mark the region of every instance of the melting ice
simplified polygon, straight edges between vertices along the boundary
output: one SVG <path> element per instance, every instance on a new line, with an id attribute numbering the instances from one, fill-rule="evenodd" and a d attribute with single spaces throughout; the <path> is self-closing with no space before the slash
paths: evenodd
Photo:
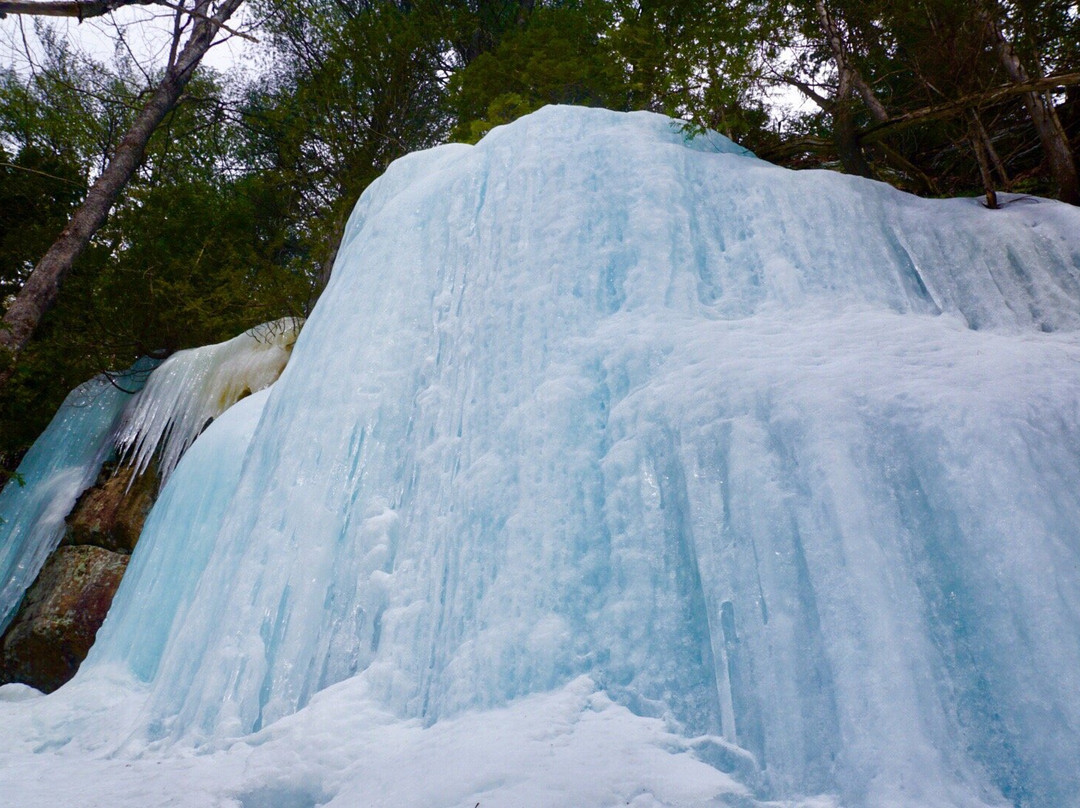
<path id="1" fill-rule="evenodd" d="M 1080 210 L 1022 196 L 991 212 L 972 200 L 921 200 L 857 177 L 776 169 L 715 135 L 688 140 L 662 116 L 549 107 L 467 146 L 445 146 L 399 160 L 362 196 L 349 223 L 333 276 L 277 385 L 224 413 L 182 459 L 151 517 L 97 645 L 75 681 L 45 699 L 1 688 L 0 790 L 25 804 L 60 804 L 69 794 L 47 774 L 60 764 L 80 776 L 81 805 L 533 805 L 1078 806 L 1080 779 Z"/>

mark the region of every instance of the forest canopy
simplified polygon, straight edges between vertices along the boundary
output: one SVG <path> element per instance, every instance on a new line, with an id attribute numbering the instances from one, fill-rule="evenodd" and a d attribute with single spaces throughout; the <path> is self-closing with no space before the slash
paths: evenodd
<path id="1" fill-rule="evenodd" d="M 257 322 L 306 313 L 326 282 L 347 214 L 360 194 L 397 156 L 452 140 L 474 142 L 491 129 L 553 102 L 661 112 L 685 121 L 687 136 L 716 129 L 767 159 L 796 168 L 826 168 L 871 177 L 926 196 L 978 194 L 993 208 L 998 190 L 1045 195 L 1080 204 L 1076 157 L 1080 134 L 1080 5 L 1066 0 L 933 0 L 915 4 L 883 0 L 448 0 L 247 0 L 143 3 L 146 24 L 172 24 L 162 61 L 136 57 L 117 25 L 112 56 L 83 52 L 42 21 L 42 3 L 0 1 L 7 64 L 0 64 L 0 298 L 9 314 L 52 247 L 125 154 L 131 169 L 64 270 L 24 343 L 4 359 L 9 377 L 0 389 L 0 469 L 10 471 L 72 387 L 99 372 L 126 368 L 138 357 L 224 340 Z M 217 71 L 186 55 L 191 42 L 207 51 L 217 40 L 247 36 L 242 69 Z M 128 148 L 149 107 L 165 95 L 168 102 L 149 128 L 141 151 Z M 125 2 L 79 6 L 107 16 Z M 77 4 L 56 3 L 49 15 L 69 13 Z"/>

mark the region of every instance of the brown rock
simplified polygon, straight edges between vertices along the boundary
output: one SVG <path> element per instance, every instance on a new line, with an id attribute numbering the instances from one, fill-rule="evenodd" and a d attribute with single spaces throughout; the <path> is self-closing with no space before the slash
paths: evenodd
<path id="1" fill-rule="evenodd" d="M 45 692 L 53 691 L 72 677 L 85 657 L 107 613 L 128 561 L 129 556 L 92 546 L 59 547 L 50 558 L 27 593 L 19 613 L 0 641 L 0 684 L 22 682 Z"/>
<path id="2" fill-rule="evenodd" d="M 134 469 L 128 465 L 113 472 L 103 472 L 97 483 L 82 495 L 67 518 L 67 532 L 63 541 L 63 545 L 79 545 L 88 544 L 127 554 L 132 552 L 140 534 L 146 517 L 156 497 L 158 484 L 157 476 L 152 469 L 132 480 Z"/>

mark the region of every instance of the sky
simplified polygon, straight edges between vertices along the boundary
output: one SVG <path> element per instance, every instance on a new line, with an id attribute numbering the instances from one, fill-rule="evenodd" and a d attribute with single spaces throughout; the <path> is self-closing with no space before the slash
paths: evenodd
<path id="1" fill-rule="evenodd" d="M 40 42 L 35 31 L 35 22 L 49 24 L 78 49 L 101 61 L 109 61 L 117 47 L 126 49 L 145 70 L 161 66 L 167 56 L 172 13 L 166 9 L 153 6 L 129 6 L 117 10 L 113 14 L 80 22 L 69 18 L 35 18 L 11 15 L 0 21 L 0 67 L 13 67 L 20 71 L 30 70 L 40 51 Z M 228 37 L 213 47 L 202 62 L 223 72 L 240 70 L 257 45 L 237 37 Z M 246 15 L 241 11 L 239 18 L 242 22 Z"/>

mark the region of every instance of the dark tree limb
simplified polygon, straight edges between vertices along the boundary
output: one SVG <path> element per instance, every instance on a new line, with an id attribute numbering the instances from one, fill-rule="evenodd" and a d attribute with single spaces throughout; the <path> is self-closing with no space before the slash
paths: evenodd
<path id="1" fill-rule="evenodd" d="M 1038 92 L 1080 84 L 1080 72 L 1045 77 L 1021 83 L 1011 83 L 983 92 L 973 94 L 944 103 L 921 108 L 891 118 L 886 122 L 869 127 L 861 133 L 860 138 L 865 143 L 871 143 L 909 127 L 933 121 L 946 119 L 966 114 L 967 110 L 991 105 L 1015 96 L 1027 93 Z"/>
<path id="2" fill-rule="evenodd" d="M 33 174 L 74 186 L 82 188 L 82 184 L 73 180 L 28 167 L 8 162 L 4 162 L 0 161 L 0 167 L 7 168 Z"/>
<path id="3" fill-rule="evenodd" d="M 835 154 L 836 150 L 835 142 L 831 139 L 815 136 L 804 136 L 785 141 L 769 149 L 758 151 L 757 155 L 765 160 L 776 161 L 802 154 L 819 154 L 826 153 Z"/>
<path id="4" fill-rule="evenodd" d="M 96 231 L 102 226 L 121 192 L 137 171 L 143 160 L 149 139 L 168 113 L 174 108 L 203 57 L 228 18 L 244 0 L 222 0 L 211 17 L 207 15 L 211 0 L 199 0 L 194 9 L 199 15 L 185 44 L 116 148 L 111 158 L 62 232 L 35 267 L 5 314 L 0 329 L 0 390 L 5 386 L 15 369 L 15 360 L 29 342 L 44 315 L 54 304 L 62 283 Z"/>
<path id="5" fill-rule="evenodd" d="M 150 5 L 154 0 L 0 0 L 0 18 L 10 14 L 63 17 L 74 17 L 80 21 L 109 14 L 121 7 L 132 5 Z"/>

